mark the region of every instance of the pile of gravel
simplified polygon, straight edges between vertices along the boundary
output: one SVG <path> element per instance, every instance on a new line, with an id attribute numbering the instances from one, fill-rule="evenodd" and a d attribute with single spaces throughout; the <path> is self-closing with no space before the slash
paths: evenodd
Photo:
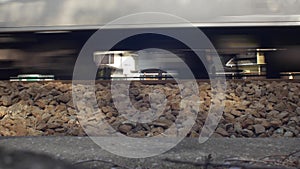
<path id="1" fill-rule="evenodd" d="M 88 128 L 92 132 L 92 127 L 96 126 L 103 117 L 114 129 L 126 135 L 133 137 L 149 137 L 157 135 L 167 130 L 177 119 L 181 110 L 180 104 L 183 97 L 178 85 L 170 83 L 153 85 L 136 82 L 132 83 L 129 92 L 131 104 L 139 111 L 147 111 L 152 106 L 160 107 L 167 98 L 166 106 L 162 113 L 156 120 L 146 123 L 137 123 L 130 121 L 120 114 L 114 104 L 110 90 L 110 83 L 106 82 L 100 82 L 95 85 L 98 106 L 103 113 L 96 113 L 87 109 L 84 115 L 77 115 L 76 107 L 73 105 L 71 84 L 68 82 L 46 82 L 42 83 L 30 82 L 14 82 L 0 81 L 0 135 L 7 136 L 64 135 L 82 136 L 87 135 L 81 127 Z M 219 124 L 213 136 L 216 137 L 300 137 L 300 83 L 292 81 L 271 81 L 263 80 L 261 81 L 227 81 L 227 89 L 224 102 L 225 106 L 224 112 Z M 209 83 L 199 81 L 200 105 L 196 122 L 187 136 L 192 137 L 198 137 L 206 119 L 211 103 L 211 88 Z M 188 88 L 184 88 L 185 95 L 192 97 L 196 93 Z M 164 94 L 165 96 L 156 95 L 149 97 L 149 93 L 154 91 Z M 96 134 L 99 129 L 103 134 L 106 129 L 100 128 L 94 128 Z M 127 105 L 122 105 L 122 96 L 118 100 L 124 108 Z M 185 126 L 179 124 L 177 128 L 179 130 Z M 88 93 L 82 93 L 83 96 Z"/>

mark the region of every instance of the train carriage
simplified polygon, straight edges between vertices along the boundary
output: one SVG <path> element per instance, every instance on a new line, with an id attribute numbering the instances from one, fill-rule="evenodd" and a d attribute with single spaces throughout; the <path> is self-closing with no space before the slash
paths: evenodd
<path id="1" fill-rule="evenodd" d="M 91 0 L 87 1 L 71 0 L 27 0 L 23 1 L 7 0 L 0 0 L 0 50 L 1 78 L 5 79 L 22 74 L 54 74 L 56 79 L 71 79 L 75 62 L 80 51 L 87 40 L 101 27 L 120 17 L 143 12 L 150 12 L 165 13 L 183 18 L 192 24 L 181 23 L 175 20 L 160 20 L 153 22 L 141 19 L 114 25 L 108 31 L 123 31 L 131 29 L 147 29 L 151 30 L 169 29 L 181 31 L 189 28 L 193 25 L 205 33 L 214 46 L 223 63 L 227 78 L 299 78 L 300 66 L 299 50 L 300 38 L 300 2 L 295 0 L 247 0 L 243 1 L 233 0 L 213 0 L 209 1 L 199 0 L 160 0 L 146 1 L 128 0 L 124 1 L 116 0 L 107 1 L 103 0 Z M 207 78 L 208 74 L 202 62 L 194 56 L 192 50 L 203 50 L 203 57 L 207 58 L 213 54 L 204 49 L 190 49 L 183 44 L 169 37 L 150 34 L 146 34 L 127 38 L 114 46 L 113 51 L 135 52 L 147 48 L 158 47 L 173 52 L 183 60 L 192 70 L 196 78 Z M 131 70 L 132 74 L 147 69 L 161 69 L 150 65 L 142 64 L 147 62 L 147 58 L 141 57 L 136 60 L 135 70 Z M 176 62 L 172 61 L 164 56 L 156 56 L 163 60 L 169 60 L 161 66 L 180 75 L 180 65 L 170 68 L 166 65 L 176 65 Z"/>

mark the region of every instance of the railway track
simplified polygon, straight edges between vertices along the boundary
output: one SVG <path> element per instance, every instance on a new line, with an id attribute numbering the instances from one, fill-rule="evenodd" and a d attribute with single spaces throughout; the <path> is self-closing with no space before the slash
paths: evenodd
<path id="1" fill-rule="evenodd" d="M 249 83 L 253 82 L 262 81 L 273 82 L 271 81 L 278 82 L 296 83 L 300 83 L 300 79 L 226 79 L 226 81 L 231 82 L 242 82 Z M 130 82 L 133 83 L 137 83 L 135 82 L 141 83 L 146 85 L 165 84 L 169 83 L 173 84 L 177 84 L 178 83 L 174 80 L 131 80 Z M 16 82 L 29 83 L 42 83 L 40 84 L 49 83 L 64 83 L 69 84 L 73 82 L 88 82 L 89 80 L 82 81 L 62 80 L 43 81 L 15 81 L 11 82 L 8 80 L 2 80 L 2 82 L 8 82 L 12 83 Z M 197 79 L 196 81 L 199 83 L 210 83 L 210 80 L 208 79 Z M 109 80 L 96 80 L 93 82 L 98 83 L 110 83 L 113 81 Z M 123 82 L 127 82 L 129 81 L 123 80 L 118 80 L 116 81 L 121 83 Z M 182 80 L 185 81 L 190 81 L 188 80 Z"/>

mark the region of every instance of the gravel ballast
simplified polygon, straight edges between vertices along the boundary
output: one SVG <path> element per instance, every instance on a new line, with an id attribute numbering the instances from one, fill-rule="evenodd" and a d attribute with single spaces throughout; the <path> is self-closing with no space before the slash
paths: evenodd
<path id="1" fill-rule="evenodd" d="M 140 123 L 132 122 L 127 119 L 118 112 L 114 104 L 110 90 L 110 83 L 106 82 L 98 82 L 95 86 L 98 105 L 102 113 L 95 113 L 87 111 L 85 117 L 78 115 L 72 100 L 72 84 L 69 82 L 60 82 L 56 81 L 39 83 L 35 82 L 16 82 L 0 81 L 0 136 L 20 136 L 57 135 L 82 136 L 86 135 L 82 127 L 86 128 L 86 124 L 96 124 L 103 118 L 116 130 L 127 136 L 136 137 L 151 137 L 160 134 L 168 129 L 176 120 L 181 109 L 180 102 L 183 98 L 177 85 L 172 83 L 158 84 L 145 84 L 138 82 L 131 83 L 129 94 L 132 105 L 139 111 L 146 111 L 151 107 L 150 102 L 159 107 L 164 99 L 168 99 L 161 115 L 153 121 L 145 123 Z M 227 82 L 227 89 L 224 104 L 225 106 L 222 117 L 212 137 L 300 137 L 300 83 L 295 81 L 282 81 L 278 80 L 274 81 L 265 80 L 257 81 L 228 81 Z M 211 91 L 209 82 L 199 81 L 200 107 L 196 121 L 190 132 L 186 135 L 189 137 L 198 137 L 206 119 L 211 102 Z M 163 93 L 166 96 L 162 98 L 159 95 L 149 96 L 152 91 Z M 185 89 L 187 95 L 194 95 L 192 90 Z M 97 128 L 94 130 L 106 130 Z M 121 96 L 119 101 L 122 103 Z"/>

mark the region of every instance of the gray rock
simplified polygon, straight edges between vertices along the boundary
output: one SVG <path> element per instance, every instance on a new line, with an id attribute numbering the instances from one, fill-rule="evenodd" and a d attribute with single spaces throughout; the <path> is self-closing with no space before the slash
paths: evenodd
<path id="1" fill-rule="evenodd" d="M 69 87 L 72 87 L 67 84 L 62 84 L 58 86 L 58 90 L 64 93 L 65 92 L 69 91 L 71 88 Z"/>
<path id="2" fill-rule="evenodd" d="M 247 137 L 251 137 L 255 134 L 250 130 L 246 129 L 243 129 L 241 133 L 243 136 Z"/>
<path id="3" fill-rule="evenodd" d="M 288 131 L 284 133 L 284 137 L 293 137 L 294 133 L 290 131 Z"/>
<path id="4" fill-rule="evenodd" d="M 215 132 L 223 136 L 224 137 L 228 137 L 229 135 L 227 131 L 225 129 L 218 127 Z"/>
<path id="5" fill-rule="evenodd" d="M 71 99 L 71 98 L 70 94 L 66 93 L 64 93 L 62 94 L 57 97 L 57 100 L 64 103 L 68 103 Z"/>
<path id="6" fill-rule="evenodd" d="M 290 113 L 286 111 L 284 111 L 278 115 L 279 120 L 280 119 L 283 119 L 287 117 L 287 115 L 288 117 Z"/>
<path id="7" fill-rule="evenodd" d="M 279 128 L 273 132 L 275 133 L 273 134 L 282 135 L 284 134 L 284 129 L 283 128 Z"/>
<path id="8" fill-rule="evenodd" d="M 280 112 L 276 110 L 273 110 L 268 113 L 267 114 L 267 118 L 272 118 L 277 117 Z"/>
<path id="9" fill-rule="evenodd" d="M 0 119 L 6 115 L 7 113 L 7 107 L 1 106 L 0 107 Z"/>
<path id="10" fill-rule="evenodd" d="M 260 89 L 256 89 L 255 92 L 254 96 L 257 97 L 261 97 L 262 93 Z"/>
<path id="11" fill-rule="evenodd" d="M 280 111 L 280 112 L 286 110 L 287 109 L 286 105 L 282 102 L 279 103 L 274 106 L 274 109 Z"/>
<path id="12" fill-rule="evenodd" d="M 132 130 L 130 129 L 134 128 L 130 125 L 126 124 L 121 124 L 123 125 L 120 125 L 118 129 L 119 129 L 119 131 L 125 134 L 126 134 Z"/>
<path id="13" fill-rule="evenodd" d="M 3 96 L 0 98 L 0 102 L 2 102 L 2 105 L 5 106 L 11 106 L 12 104 L 12 100 L 10 96 Z"/>
<path id="14" fill-rule="evenodd" d="M 280 127 L 282 124 L 283 123 L 279 120 L 275 119 L 271 121 L 270 122 L 271 126 L 275 128 Z"/>
<path id="15" fill-rule="evenodd" d="M 268 100 L 270 102 L 276 103 L 278 99 L 272 92 L 270 95 L 269 93 Z"/>
<path id="16" fill-rule="evenodd" d="M 162 127 L 162 128 L 166 129 L 172 125 L 174 123 L 170 120 L 166 119 L 159 119 L 151 123 L 153 125 L 158 127 Z"/>
<path id="17" fill-rule="evenodd" d="M 233 110 L 232 109 L 231 114 L 237 117 L 240 117 L 242 115 L 241 111 Z"/>
<path id="18" fill-rule="evenodd" d="M 235 90 L 235 91 L 237 95 L 237 96 L 241 96 L 243 92 L 243 88 L 240 86 L 238 86 Z"/>
<path id="19" fill-rule="evenodd" d="M 265 127 L 264 126 L 260 124 L 255 124 L 257 125 L 253 125 L 253 126 L 255 133 L 256 134 L 260 134 L 265 132 Z"/>
<path id="20" fill-rule="evenodd" d="M 300 107 L 297 107 L 296 110 L 297 115 L 299 115 L 300 117 Z"/>
<path id="21" fill-rule="evenodd" d="M 236 122 L 234 125 L 234 131 L 238 133 L 241 133 L 242 132 L 242 128 L 240 123 Z"/>

